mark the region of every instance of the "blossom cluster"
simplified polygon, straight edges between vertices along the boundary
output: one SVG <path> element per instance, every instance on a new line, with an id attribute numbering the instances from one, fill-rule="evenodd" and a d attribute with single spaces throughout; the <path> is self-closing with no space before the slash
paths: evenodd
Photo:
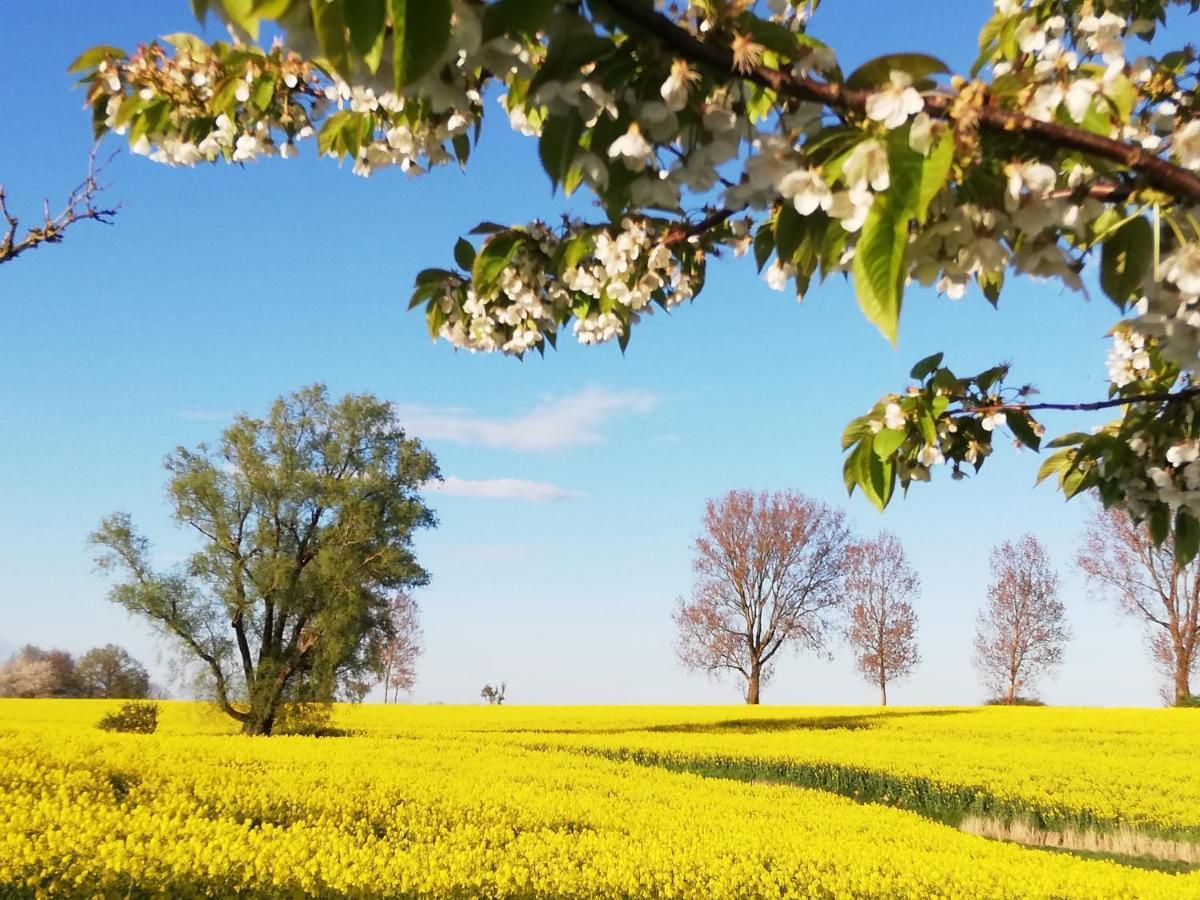
<path id="1" fill-rule="evenodd" d="M 391 165 L 413 175 L 466 156 L 456 142 L 466 141 L 481 120 L 483 72 L 500 71 L 528 77 L 533 62 L 529 47 L 504 35 L 483 43 L 479 10 L 469 3 L 456 4 L 451 38 L 435 70 L 400 93 L 365 73 L 360 83 L 351 84 L 314 66 L 297 48 L 320 53 L 308 19 L 289 20 L 285 41 L 277 41 L 268 53 L 184 39 L 172 54 L 156 43 L 139 49 L 132 57 L 102 59 L 94 71 L 89 102 L 104 111 L 103 125 L 117 134 L 129 134 L 132 151 L 161 163 L 186 166 L 223 159 L 244 163 L 266 156 L 294 157 L 300 142 L 317 138 L 321 154 L 351 159 L 354 173 L 364 176 Z"/>
<path id="2" fill-rule="evenodd" d="M 520 232 L 507 232 L 505 239 L 517 242 L 511 258 L 494 283 L 484 283 L 448 272 L 432 290 L 429 305 L 436 334 L 458 347 L 520 355 L 537 346 L 573 316 L 572 333 L 581 344 L 596 344 L 627 336 L 631 324 L 650 311 L 652 300 L 667 309 L 691 298 L 698 289 L 697 267 L 703 264 L 703 250 L 678 239 L 678 234 L 651 220 L 626 218 L 614 229 L 571 223 L 560 234 L 539 222 Z M 683 254 L 673 251 L 673 243 L 684 243 Z"/>

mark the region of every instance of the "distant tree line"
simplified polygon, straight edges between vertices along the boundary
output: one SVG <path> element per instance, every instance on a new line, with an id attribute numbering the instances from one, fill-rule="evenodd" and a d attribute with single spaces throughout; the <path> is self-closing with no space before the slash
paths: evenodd
<path id="1" fill-rule="evenodd" d="M 90 649 L 76 660 L 69 652 L 57 649 L 47 650 L 28 644 L 0 666 L 0 697 L 31 698 L 59 698 L 142 699 L 150 696 L 153 689 L 147 669 L 121 647 L 113 643 Z"/>
<path id="2" fill-rule="evenodd" d="M 807 651 L 829 656 L 832 641 L 840 636 L 851 649 L 857 671 L 879 690 L 880 704 L 887 705 L 889 685 L 910 675 L 919 664 L 918 619 L 913 604 L 920 594 L 920 580 L 897 537 L 886 532 L 866 541 L 853 536 L 841 511 L 794 491 L 765 492 L 733 491 L 708 502 L 694 546 L 692 595 L 679 600 L 675 610 L 678 656 L 685 667 L 714 675 L 731 672 L 743 682 L 746 702 L 755 705 L 782 652 Z M 1176 554 L 1171 539 L 1160 540 L 1122 511 L 1096 509 L 1075 562 L 1087 580 L 1146 626 L 1150 653 L 1169 683 L 1163 699 L 1176 706 L 1193 703 L 1190 680 L 1200 657 L 1200 566 Z M 992 548 L 986 601 L 977 616 L 972 659 L 991 702 L 1009 705 L 1036 701 L 1039 684 L 1061 665 L 1071 633 L 1059 594 L 1059 580 L 1043 545 L 1028 533 Z"/>

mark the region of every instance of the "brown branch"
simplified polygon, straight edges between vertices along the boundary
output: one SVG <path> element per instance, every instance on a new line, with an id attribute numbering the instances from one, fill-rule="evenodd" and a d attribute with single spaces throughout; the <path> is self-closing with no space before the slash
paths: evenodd
<path id="1" fill-rule="evenodd" d="M 692 237 L 697 236 L 721 224 L 746 207 L 736 209 L 720 209 L 713 212 L 702 220 L 694 224 L 679 223 L 672 225 L 664 237 L 662 242 L 665 246 L 669 246 L 686 241 Z"/>
<path id="2" fill-rule="evenodd" d="M 1151 403 L 1174 402 L 1189 400 L 1200 395 L 1200 386 L 1183 389 L 1175 392 L 1158 392 L 1118 397 L 1107 400 L 1081 403 L 1035 403 L 1031 404 L 1017 403 L 1006 404 L 1002 403 L 990 406 L 972 407 L 964 407 L 962 411 L 972 413 L 990 413 L 1000 411 L 1027 412 L 1045 410 L 1074 411 L 1098 411 L 1138 403 Z"/>
<path id="3" fill-rule="evenodd" d="M 783 95 L 841 110 L 862 112 L 872 91 L 848 88 L 839 83 L 825 83 L 758 64 L 737 66 L 731 50 L 703 42 L 662 14 L 636 0 L 599 0 L 618 14 L 648 31 L 686 59 L 772 89 Z M 970 107 L 979 126 L 995 132 L 1018 133 L 1043 141 L 1059 148 L 1079 151 L 1120 164 L 1145 177 L 1148 182 L 1179 199 L 1200 202 L 1200 177 L 1153 154 L 1140 147 L 1091 133 L 1082 129 L 1038 120 L 1026 114 L 994 106 Z M 953 118 L 956 96 L 932 91 L 923 95 L 927 112 L 945 118 Z"/>
<path id="4" fill-rule="evenodd" d="M 8 226 L 0 239 L 0 264 L 14 260 L 23 253 L 44 244 L 60 243 L 66 229 L 78 221 L 89 220 L 109 225 L 120 207 L 104 208 L 96 206 L 96 198 L 106 188 L 98 182 L 98 176 L 107 162 L 99 166 L 95 165 L 95 150 L 89 156 L 88 171 L 85 180 L 72 190 L 63 209 L 55 215 L 51 214 L 48 201 L 44 201 L 43 220 L 40 225 L 29 228 L 18 238 L 19 220 L 8 208 L 5 186 L 0 183 L 0 214 Z"/>

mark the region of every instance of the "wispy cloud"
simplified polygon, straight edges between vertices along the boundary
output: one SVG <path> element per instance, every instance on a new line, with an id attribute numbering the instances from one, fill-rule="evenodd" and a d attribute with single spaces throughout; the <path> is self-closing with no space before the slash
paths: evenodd
<path id="1" fill-rule="evenodd" d="M 599 442 L 603 439 L 599 428 L 606 422 L 621 415 L 644 414 L 653 410 L 658 402 L 657 396 L 649 392 L 636 390 L 620 391 L 591 387 L 565 397 L 544 402 L 520 415 L 507 418 L 482 417 L 461 409 L 439 409 L 416 406 L 402 406 L 397 409 L 398 419 L 407 430 L 425 439 L 442 440 L 529 452 L 546 452 Z"/>
<path id="2" fill-rule="evenodd" d="M 552 483 L 508 478 L 473 480 L 448 475 L 442 482 L 427 482 L 424 486 L 426 490 L 451 496 L 506 500 L 517 500 L 542 503 L 584 497 L 583 493 L 562 488 Z"/>
<path id="3" fill-rule="evenodd" d="M 192 421 L 205 422 L 226 422 L 231 421 L 234 417 L 232 414 L 214 411 L 198 410 L 184 410 L 177 414 L 178 418 Z"/>

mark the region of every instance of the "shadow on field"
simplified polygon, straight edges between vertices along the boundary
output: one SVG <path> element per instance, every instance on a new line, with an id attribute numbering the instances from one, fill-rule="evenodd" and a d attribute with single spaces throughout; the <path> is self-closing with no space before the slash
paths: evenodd
<path id="1" fill-rule="evenodd" d="M 658 725 L 643 729 L 628 729 L 651 732 L 676 733 L 732 732 L 745 733 L 820 730 L 859 730 L 875 728 L 893 719 L 920 717 L 936 717 L 974 712 L 974 709 L 939 709 L 886 712 L 867 714 L 849 714 L 772 719 L 742 718 L 703 723 L 682 723 Z"/>
<path id="2" fill-rule="evenodd" d="M 714 734 L 729 733 L 748 734 L 802 731 L 843 730 L 851 731 L 875 728 L 891 720 L 912 718 L 952 716 L 979 712 L 979 708 L 965 707 L 959 708 L 920 710 L 901 710 L 872 713 L 853 713 L 783 718 L 760 718 L 746 717 L 715 721 L 685 722 L 617 728 L 524 728 L 504 729 L 513 733 L 603 735 L 650 733 L 677 733 Z"/>

